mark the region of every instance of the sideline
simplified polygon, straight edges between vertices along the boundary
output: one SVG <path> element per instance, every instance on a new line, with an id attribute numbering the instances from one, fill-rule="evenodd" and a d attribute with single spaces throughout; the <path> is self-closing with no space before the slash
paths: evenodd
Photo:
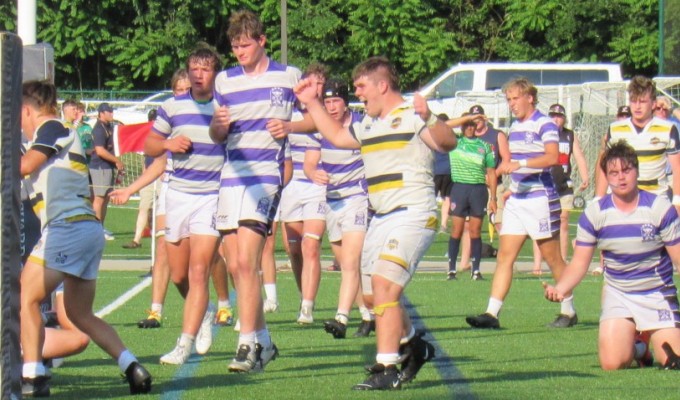
<path id="1" fill-rule="evenodd" d="M 103 318 L 111 313 L 123 305 L 134 297 L 146 288 L 151 285 L 151 277 L 146 277 L 140 282 L 124 293 L 111 303 L 95 313 L 96 317 Z"/>
<path id="2" fill-rule="evenodd" d="M 456 366 L 453 360 L 439 344 L 434 336 L 430 334 L 422 319 L 416 310 L 416 308 L 410 301 L 406 295 L 402 296 L 403 303 L 412 321 L 414 328 L 426 331 L 426 339 L 435 347 L 435 357 L 431 362 L 448 388 L 451 398 L 472 400 L 476 398 L 471 389 L 467 380 L 462 373 Z"/>

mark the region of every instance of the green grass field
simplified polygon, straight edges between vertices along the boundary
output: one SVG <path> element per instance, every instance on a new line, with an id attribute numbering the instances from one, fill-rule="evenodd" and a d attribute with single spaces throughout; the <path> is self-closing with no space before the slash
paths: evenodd
<path id="1" fill-rule="evenodd" d="M 316 323 L 304 328 L 296 324 L 299 299 L 292 273 L 279 273 L 279 312 L 267 315 L 268 324 L 281 355 L 261 374 L 238 375 L 228 373 L 227 364 L 235 354 L 237 335 L 230 327 L 214 328 L 215 337 L 212 349 L 206 356 L 193 355 L 183 367 L 158 365 L 159 357 L 173 348 L 181 329 L 182 301 L 174 288 L 170 287 L 164 313 L 163 328 L 154 330 L 140 330 L 135 325 L 149 306 L 150 288 L 146 289 L 106 317 L 154 376 L 154 389 L 151 398 L 172 399 L 234 398 L 241 399 L 332 399 L 355 398 L 425 399 L 459 398 L 464 399 L 640 399 L 674 399 L 680 387 L 678 374 L 653 368 L 610 372 L 600 371 L 597 355 L 597 332 L 601 278 L 588 276 L 574 293 L 580 322 L 575 328 L 557 330 L 544 327 L 559 312 L 559 306 L 542 299 L 541 279 L 528 274 L 517 274 L 501 315 L 502 329 L 497 331 L 473 330 L 464 321 L 465 315 L 481 313 L 486 307 L 491 279 L 475 282 L 465 279 L 449 282 L 440 274 L 419 272 L 405 292 L 416 324 L 426 329 L 437 350 L 437 358 L 423 368 L 415 381 L 404 386 L 402 392 L 382 393 L 352 392 L 350 387 L 364 380 L 363 365 L 374 363 L 375 338 L 335 340 L 323 331 L 322 321 L 334 316 L 341 274 L 324 272 L 315 313 Z M 52 392 L 54 398 L 115 398 L 128 396 L 127 386 L 120 377 L 116 364 L 92 343 L 84 353 L 68 359 L 63 366 L 53 371 Z M 107 243 L 106 257 L 119 259 L 148 258 L 150 240 L 145 238 L 141 250 L 124 250 L 120 246 L 132 238 L 136 210 L 134 203 L 127 208 L 111 207 L 106 227 L 116 233 L 116 240 Z M 140 281 L 141 272 L 122 272 L 104 271 L 100 274 L 95 310 L 103 308 Z M 447 235 L 437 235 L 437 240 L 428 253 L 428 260 L 445 261 Z M 356 329 L 359 312 L 353 311 L 350 330 Z M 531 251 L 527 244 L 522 253 L 523 261 L 530 261 Z M 285 259 L 284 252 L 277 250 L 277 259 Z M 324 255 L 327 260 L 330 253 L 325 245 Z"/>
<path id="2" fill-rule="evenodd" d="M 162 329 L 142 330 L 134 325 L 148 307 L 150 289 L 145 290 L 106 318 L 155 377 L 152 398 L 173 399 L 235 398 L 240 399 L 328 399 L 351 398 L 433 399 L 451 398 L 480 399 L 640 399 L 676 399 L 679 386 L 677 373 L 654 368 L 604 372 L 598 366 L 596 344 L 601 278 L 587 277 L 575 293 L 580 322 L 575 328 L 557 330 L 544 327 L 558 313 L 558 306 L 543 300 L 540 279 L 527 275 L 517 275 L 501 316 L 502 329 L 497 331 L 472 330 L 464 322 L 465 315 L 482 312 L 486 304 L 491 280 L 475 282 L 466 279 L 452 282 L 445 281 L 440 274 L 419 273 L 405 292 L 418 324 L 426 328 L 438 351 L 437 358 L 423 368 L 414 382 L 405 385 L 402 391 L 389 394 L 354 392 L 349 388 L 365 378 L 362 367 L 375 359 L 374 338 L 335 340 L 323 331 L 321 321 L 333 317 L 340 277 L 339 273 L 324 273 L 313 326 L 303 327 L 296 325 L 298 298 L 292 273 L 281 273 L 279 277 L 280 312 L 267 315 L 268 324 L 281 355 L 261 374 L 238 375 L 227 373 L 227 363 L 235 354 L 237 335 L 230 327 L 216 328 L 213 347 L 206 356 L 193 355 L 189 362 L 181 367 L 158 365 L 159 356 L 172 349 L 181 327 L 181 299 L 173 288 L 169 291 Z M 118 375 L 117 365 L 92 343 L 85 352 L 68 359 L 62 367 L 55 369 L 51 383 L 53 398 L 114 398 L 127 396 L 127 386 Z M 139 272 L 101 272 L 95 309 L 100 309 L 140 281 Z M 358 314 L 355 310 L 349 328 L 355 330 Z"/>

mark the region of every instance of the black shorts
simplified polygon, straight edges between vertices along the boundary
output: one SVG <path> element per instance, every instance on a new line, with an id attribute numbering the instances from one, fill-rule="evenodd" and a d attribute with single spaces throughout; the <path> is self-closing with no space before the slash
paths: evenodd
<path id="1" fill-rule="evenodd" d="M 486 215 L 488 200 L 488 190 L 486 184 L 474 184 L 454 183 L 450 194 L 451 202 L 449 215 L 460 217 L 478 217 L 482 218 Z"/>
<path id="2" fill-rule="evenodd" d="M 453 183 L 452 182 L 450 174 L 442 174 L 440 175 L 435 175 L 434 177 L 435 195 L 439 197 L 449 197 Z"/>

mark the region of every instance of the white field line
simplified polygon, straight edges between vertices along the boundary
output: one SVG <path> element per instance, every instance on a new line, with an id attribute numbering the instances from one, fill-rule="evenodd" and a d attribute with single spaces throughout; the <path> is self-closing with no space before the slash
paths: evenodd
<path id="1" fill-rule="evenodd" d="M 117 309 L 123 305 L 138 294 L 147 287 L 151 285 L 151 277 L 146 277 L 140 282 L 124 293 L 111 303 L 95 313 L 96 317 L 103 318 Z"/>

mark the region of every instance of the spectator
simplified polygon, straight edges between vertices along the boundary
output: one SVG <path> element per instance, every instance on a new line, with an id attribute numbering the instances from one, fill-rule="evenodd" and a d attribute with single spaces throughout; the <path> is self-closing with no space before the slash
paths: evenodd
<path id="1" fill-rule="evenodd" d="M 92 131 L 94 150 L 90 162 L 90 174 L 92 182 L 92 187 L 94 195 L 93 206 L 97 218 L 104 227 L 109 198 L 108 197 L 109 192 L 113 190 L 115 177 L 114 170 L 116 169 L 120 172 L 124 171 L 124 165 L 120 159 L 114 155 L 113 128 L 113 109 L 109 103 L 101 103 L 98 108 L 98 119 Z M 105 229 L 104 232 L 106 240 L 114 240 L 115 238 L 111 232 Z"/>

